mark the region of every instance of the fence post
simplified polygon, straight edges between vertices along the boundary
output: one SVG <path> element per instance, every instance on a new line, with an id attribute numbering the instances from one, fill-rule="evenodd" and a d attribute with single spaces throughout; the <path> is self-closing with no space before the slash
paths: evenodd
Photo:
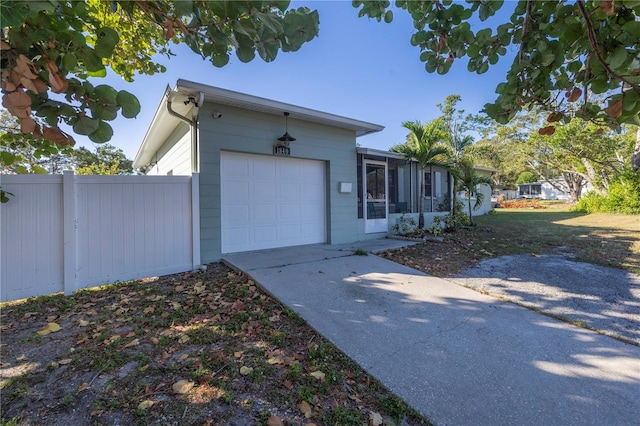
<path id="1" fill-rule="evenodd" d="M 199 173 L 192 173 L 191 184 L 191 196 L 192 230 L 192 270 L 194 270 L 200 266 L 201 259 L 200 248 L 200 218 L 199 195 Z"/>
<path id="2" fill-rule="evenodd" d="M 70 170 L 63 171 L 63 227 L 64 249 L 63 257 L 64 261 L 63 271 L 64 295 L 71 295 L 77 288 L 76 276 L 77 262 L 77 256 L 76 251 L 77 245 L 76 230 L 77 226 L 76 221 L 77 217 L 76 200 L 76 189 L 74 172 Z"/>

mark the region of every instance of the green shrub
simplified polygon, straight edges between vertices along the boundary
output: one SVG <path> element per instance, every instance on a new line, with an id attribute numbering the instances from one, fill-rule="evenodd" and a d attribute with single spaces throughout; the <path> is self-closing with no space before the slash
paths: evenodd
<path id="1" fill-rule="evenodd" d="M 604 211 L 604 207 L 603 207 L 605 199 L 603 195 L 599 194 L 594 191 L 589 191 L 586 195 L 582 196 L 575 206 L 570 209 L 575 212 L 594 213 Z"/>
<path id="2" fill-rule="evenodd" d="M 604 205 L 607 211 L 612 213 L 635 214 L 640 214 L 640 173 L 629 170 L 620 175 L 615 181 L 611 182 L 607 196 Z"/>
<path id="3" fill-rule="evenodd" d="M 590 192 L 583 196 L 571 210 L 576 211 L 590 213 L 602 212 L 607 213 L 640 214 L 640 173 L 627 170 L 610 183 L 609 189 L 606 196 L 594 192 Z"/>

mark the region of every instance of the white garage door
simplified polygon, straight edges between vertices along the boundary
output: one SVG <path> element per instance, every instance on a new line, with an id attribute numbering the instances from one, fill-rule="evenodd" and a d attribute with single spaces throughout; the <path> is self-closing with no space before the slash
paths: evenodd
<path id="1" fill-rule="evenodd" d="M 221 152 L 221 213 L 222 253 L 228 253 L 326 242 L 325 198 L 325 166 L 323 162 L 318 161 L 226 152 Z"/>

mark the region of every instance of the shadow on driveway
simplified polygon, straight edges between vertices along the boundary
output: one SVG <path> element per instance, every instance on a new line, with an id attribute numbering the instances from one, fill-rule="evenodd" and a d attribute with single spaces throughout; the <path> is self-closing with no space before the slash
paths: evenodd
<path id="1" fill-rule="evenodd" d="M 521 425 L 626 425 L 635 423 L 640 416 L 640 348 L 556 320 L 378 257 L 369 255 L 310 260 L 301 263 L 252 269 L 248 272 L 252 278 L 391 390 L 435 424 L 452 425 L 516 424 Z M 243 265 L 250 265 L 253 254 L 247 254 Z M 289 258 L 295 258 L 296 251 L 292 248 Z"/>
<path id="2" fill-rule="evenodd" d="M 640 276 L 622 270 L 573 261 L 558 255 L 532 256 L 528 255 L 502 257 L 481 261 L 477 267 L 467 269 L 452 279 L 452 281 L 470 288 L 504 298 L 508 300 L 577 322 L 611 336 L 627 339 L 640 346 Z"/>

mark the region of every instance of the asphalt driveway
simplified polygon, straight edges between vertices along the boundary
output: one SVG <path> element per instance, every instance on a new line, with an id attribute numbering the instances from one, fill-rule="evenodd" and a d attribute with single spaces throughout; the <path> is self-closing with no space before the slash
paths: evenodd
<path id="1" fill-rule="evenodd" d="M 640 346 L 640 276 L 622 270 L 573 261 L 562 255 L 517 255 L 484 260 L 476 267 L 467 269 L 451 280 L 466 287 L 500 297 L 516 303 L 561 317 L 612 336 L 626 339 Z"/>

